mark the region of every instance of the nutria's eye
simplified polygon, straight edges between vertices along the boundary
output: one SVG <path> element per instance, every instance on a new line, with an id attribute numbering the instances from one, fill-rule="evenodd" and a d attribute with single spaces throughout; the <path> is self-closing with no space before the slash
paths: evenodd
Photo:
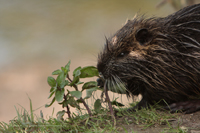
<path id="1" fill-rule="evenodd" d="M 121 54 L 120 52 L 120 56 L 124 56 L 126 54 L 122 52 Z"/>
<path id="2" fill-rule="evenodd" d="M 129 53 L 130 52 L 122 52 L 116 57 L 123 57 Z"/>

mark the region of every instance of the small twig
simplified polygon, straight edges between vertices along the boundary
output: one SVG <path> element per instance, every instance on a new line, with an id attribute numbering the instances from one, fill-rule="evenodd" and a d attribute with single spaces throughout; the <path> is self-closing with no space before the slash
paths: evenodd
<path id="1" fill-rule="evenodd" d="M 71 118 L 71 114 L 68 104 L 66 107 L 67 111 L 65 112 L 68 114 L 68 118 Z M 66 96 L 64 93 L 64 97 L 65 101 L 67 101 Z"/>
<path id="2" fill-rule="evenodd" d="M 82 97 L 80 99 L 88 112 L 88 113 L 91 117 L 92 115 L 91 111 L 86 103 Z"/>
<path id="3" fill-rule="evenodd" d="M 86 103 L 82 97 L 80 99 L 88 112 L 88 113 L 91 117 L 92 115 L 91 111 Z M 78 90 L 78 89 L 77 85 L 74 84 L 73 87 L 74 87 L 77 92 Z M 72 82 L 72 81 L 68 74 L 67 73 L 67 77 L 70 82 Z"/>
<path id="4" fill-rule="evenodd" d="M 68 118 L 71 118 L 71 114 L 70 116 L 71 113 L 69 109 L 69 106 L 67 104 L 66 109 L 67 107 L 67 112 L 66 113 L 68 114 Z"/>
<path id="5" fill-rule="evenodd" d="M 114 116 L 114 112 L 111 104 L 110 99 L 108 95 L 108 90 L 106 86 L 107 85 L 104 85 L 104 89 L 106 98 L 106 100 L 108 103 L 108 104 L 110 111 L 111 115 Z"/>

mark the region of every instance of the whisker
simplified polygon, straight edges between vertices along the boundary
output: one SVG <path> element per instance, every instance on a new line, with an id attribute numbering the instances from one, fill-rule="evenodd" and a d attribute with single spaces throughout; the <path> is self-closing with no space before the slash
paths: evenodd
<path id="1" fill-rule="evenodd" d="M 194 7 L 188 10 L 184 11 L 184 13 L 183 13 L 176 18 L 179 19 L 181 17 L 186 16 L 184 15 L 189 14 L 196 9 L 200 7 L 198 6 Z M 196 5 L 192 5 L 194 6 Z"/>
<path id="2" fill-rule="evenodd" d="M 197 32 L 200 32 L 200 30 L 195 28 L 189 27 L 184 27 L 184 29 L 186 29 Z"/>
<path id="3" fill-rule="evenodd" d="M 112 81 L 111 79 L 112 85 L 112 91 L 117 93 L 118 92 L 118 88 L 117 90 L 114 80 L 112 75 L 111 77 Z"/>
<path id="4" fill-rule="evenodd" d="M 186 35 L 182 34 L 181 35 L 190 40 L 198 45 L 199 46 L 194 46 L 192 43 L 191 47 L 192 46 L 196 48 L 200 48 L 200 46 L 199 42 L 198 42 L 194 39 Z M 199 31 L 200 33 L 200 30 Z"/>
<path id="5" fill-rule="evenodd" d="M 200 23 L 200 21 L 191 21 L 187 22 L 181 23 L 177 25 L 175 26 L 178 27 L 188 24 L 195 23 Z"/>
<path id="6" fill-rule="evenodd" d="M 121 80 L 119 80 L 121 79 L 116 76 L 114 76 L 114 79 L 116 84 L 118 88 L 116 89 L 120 91 L 120 94 L 126 94 L 126 88 L 124 84 Z"/>

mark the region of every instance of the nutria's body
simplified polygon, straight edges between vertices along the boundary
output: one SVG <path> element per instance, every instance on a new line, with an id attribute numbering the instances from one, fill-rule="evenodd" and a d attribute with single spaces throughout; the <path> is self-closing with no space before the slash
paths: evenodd
<path id="1" fill-rule="evenodd" d="M 185 109 L 188 113 L 196 111 L 200 109 L 200 100 L 197 99 L 200 97 L 200 4 L 196 5 L 190 6 L 164 18 L 152 18 L 146 19 L 138 17 L 128 21 L 113 37 L 107 39 L 104 50 L 99 54 L 97 67 L 102 76 L 105 80 L 106 85 L 109 87 L 118 82 L 122 82 L 126 87 L 128 94 L 137 95 L 141 94 L 143 98 L 136 107 L 140 109 L 142 107 L 147 107 L 147 105 L 157 102 L 163 99 L 169 104 L 175 103 L 171 106 L 175 109 Z"/>

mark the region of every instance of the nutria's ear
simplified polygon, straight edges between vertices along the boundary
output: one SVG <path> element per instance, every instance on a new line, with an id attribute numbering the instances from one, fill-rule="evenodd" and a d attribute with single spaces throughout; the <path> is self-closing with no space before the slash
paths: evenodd
<path id="1" fill-rule="evenodd" d="M 149 29 L 143 28 L 141 29 L 139 29 L 136 33 L 135 37 L 138 42 L 142 45 L 148 42 L 152 39 L 152 35 L 151 34 L 148 30 Z"/>

